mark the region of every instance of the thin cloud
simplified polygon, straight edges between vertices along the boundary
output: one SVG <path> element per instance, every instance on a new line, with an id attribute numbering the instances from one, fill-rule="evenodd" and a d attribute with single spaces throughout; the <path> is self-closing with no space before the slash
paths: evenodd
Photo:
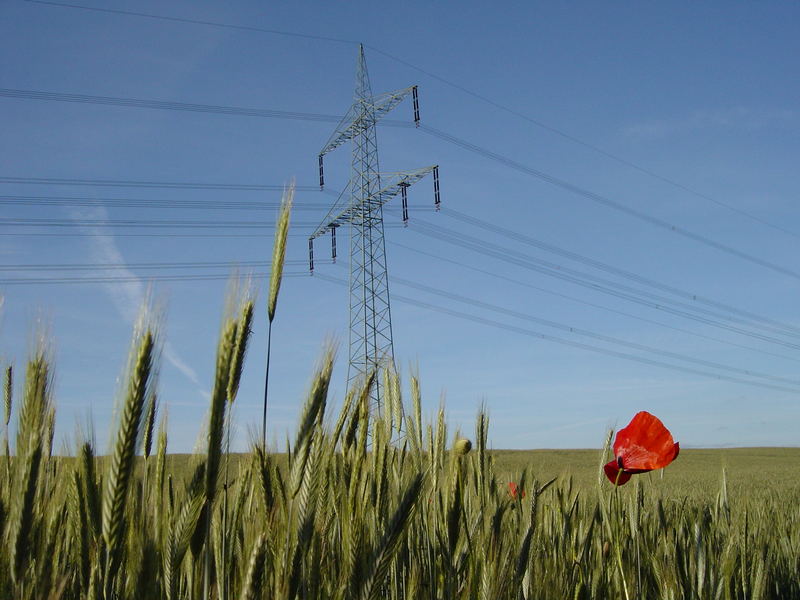
<path id="1" fill-rule="evenodd" d="M 753 131 L 774 127 L 784 127 L 798 124 L 798 112 L 788 109 L 755 109 L 739 106 L 725 108 L 698 110 L 686 115 L 682 115 L 669 118 L 647 120 L 627 126 L 621 131 L 625 136 L 646 139 L 658 139 L 674 135 L 712 129 L 735 129 Z"/>

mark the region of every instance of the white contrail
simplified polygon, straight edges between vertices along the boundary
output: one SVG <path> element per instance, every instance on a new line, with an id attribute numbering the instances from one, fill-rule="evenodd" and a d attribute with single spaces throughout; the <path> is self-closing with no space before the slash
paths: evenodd
<path id="1" fill-rule="evenodd" d="M 126 280 L 103 284 L 105 291 L 111 298 L 120 315 L 129 323 L 134 324 L 146 295 L 146 285 L 135 273 L 126 267 L 115 269 L 115 274 Z M 89 250 L 93 262 L 120 265 L 127 264 L 110 229 L 106 227 L 94 225 L 84 227 L 89 234 Z M 181 357 L 168 340 L 163 346 L 163 355 L 166 361 L 196 386 L 203 397 L 210 396 L 208 392 L 203 389 L 196 371 Z M 101 220 L 108 219 L 108 212 L 104 206 L 81 211 L 72 211 L 72 217 L 78 220 L 92 219 Z"/>

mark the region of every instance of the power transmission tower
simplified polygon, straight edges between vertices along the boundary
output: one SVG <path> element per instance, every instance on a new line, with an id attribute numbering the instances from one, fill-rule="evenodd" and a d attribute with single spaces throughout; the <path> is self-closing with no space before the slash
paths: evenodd
<path id="1" fill-rule="evenodd" d="M 348 141 L 352 141 L 351 177 L 348 184 L 319 226 L 309 238 L 309 263 L 313 274 L 313 239 L 331 232 L 332 258 L 336 260 L 336 231 L 341 225 L 350 224 L 350 275 L 349 290 L 350 306 L 348 387 L 383 366 L 393 366 L 393 342 L 383 219 L 383 205 L 398 193 L 402 196 L 403 222 L 408 222 L 407 188 L 429 174 L 433 173 L 435 202 L 437 210 L 440 203 L 437 165 L 412 171 L 381 173 L 379 167 L 376 123 L 408 96 L 412 95 L 415 125 L 419 126 L 419 105 L 416 85 L 373 97 L 362 44 L 357 59 L 356 85 L 353 103 L 319 154 L 320 188 L 324 187 L 323 156 Z M 371 399 L 374 405 L 380 405 L 381 396 L 380 378 L 376 378 Z"/>

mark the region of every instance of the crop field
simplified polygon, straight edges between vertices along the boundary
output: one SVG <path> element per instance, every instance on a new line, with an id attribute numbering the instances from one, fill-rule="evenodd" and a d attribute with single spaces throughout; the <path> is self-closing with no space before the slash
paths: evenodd
<path id="1" fill-rule="evenodd" d="M 676 463 L 663 470 L 640 476 L 642 483 L 674 498 L 688 498 L 694 501 L 714 501 L 721 490 L 724 469 L 728 496 L 739 499 L 764 495 L 790 495 L 800 493 L 800 448 L 757 448 L 689 449 L 683 448 Z M 540 479 L 572 477 L 575 487 L 586 493 L 594 492 L 598 481 L 598 450 L 528 450 L 522 451 L 500 450 L 492 452 L 496 462 L 495 469 L 499 476 L 513 477 L 526 467 Z"/>
<path id="2" fill-rule="evenodd" d="M 51 390 L 52 366 L 44 348 L 34 352 L 27 366 L 17 416 L 15 451 L 4 458 L 0 480 L 0 598 L 445 598 L 800 598 L 800 452 L 796 449 L 687 450 L 666 470 L 640 475 L 625 487 L 615 487 L 599 474 L 606 451 L 490 451 L 487 447 L 488 417 L 478 413 L 470 444 L 449 434 L 442 410 L 432 424 L 423 421 L 418 387 L 412 378 L 409 402 L 401 399 L 399 379 L 390 372 L 375 373 L 347 397 L 338 415 L 325 410 L 334 353 L 328 352 L 320 362 L 288 454 L 271 454 L 256 444 L 248 455 L 226 453 L 229 406 L 235 399 L 254 305 L 245 297 L 224 321 L 218 346 L 216 376 L 209 412 L 205 453 L 191 456 L 169 455 L 165 429 L 156 430 L 156 403 L 151 383 L 159 332 L 145 322 L 135 331 L 125 394 L 112 455 L 98 460 L 90 440 L 75 440 L 75 458 L 51 456 L 55 404 Z M 384 400 L 382 411 L 371 410 L 369 390 L 380 382 Z M 6 386 L 6 421 L 12 417 L 11 385 Z"/>
<path id="3" fill-rule="evenodd" d="M 800 448 L 770 448 L 681 449 L 679 462 L 662 472 L 655 472 L 642 477 L 643 485 L 658 489 L 676 499 L 686 498 L 692 501 L 715 501 L 721 489 L 724 475 L 729 498 L 745 498 L 762 495 L 790 497 L 800 493 Z M 523 470 L 543 482 L 556 477 L 561 484 L 570 479 L 574 488 L 582 494 L 596 494 L 599 470 L 598 465 L 601 449 L 537 449 L 533 450 L 487 450 L 487 455 L 492 462 L 498 485 L 518 480 Z M 167 471 L 178 478 L 191 476 L 192 454 L 168 454 L 167 459 Z M 244 466 L 251 457 L 246 454 L 230 454 L 230 464 L 236 468 Z M 274 462 L 284 468 L 287 460 L 286 453 L 272 454 Z M 604 476 L 601 483 L 607 484 Z"/>

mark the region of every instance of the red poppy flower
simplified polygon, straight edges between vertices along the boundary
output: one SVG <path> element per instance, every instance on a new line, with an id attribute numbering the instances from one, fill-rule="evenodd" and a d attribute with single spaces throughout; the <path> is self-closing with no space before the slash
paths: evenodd
<path id="1" fill-rule="evenodd" d="M 517 499 L 518 495 L 521 499 L 525 498 L 526 493 L 523 488 L 519 488 L 515 482 L 508 482 L 509 493 L 513 499 Z"/>
<path id="2" fill-rule="evenodd" d="M 628 426 L 618 431 L 613 446 L 615 459 L 604 466 L 604 470 L 610 481 L 616 485 L 622 485 L 629 481 L 632 475 L 666 467 L 679 455 L 679 444 L 673 441 L 672 435 L 659 419 L 650 413 L 643 411 L 636 414 Z"/>

